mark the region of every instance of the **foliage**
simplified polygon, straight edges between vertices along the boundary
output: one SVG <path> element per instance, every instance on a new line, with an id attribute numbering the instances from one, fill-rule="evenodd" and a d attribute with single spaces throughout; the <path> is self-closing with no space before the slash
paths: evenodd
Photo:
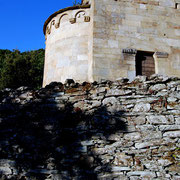
<path id="1" fill-rule="evenodd" d="M 81 5 L 81 2 L 77 0 L 74 0 L 73 2 L 73 6 L 80 5 Z"/>
<path id="2" fill-rule="evenodd" d="M 23 52 L 22 54 L 19 50 L 12 50 L 14 51 L 6 50 L 0 50 L 0 89 L 7 88 L 16 88 L 22 86 L 30 86 L 36 88 L 41 87 L 42 83 L 43 76 L 44 56 L 44 49 L 39 49 L 39 50 Z"/>

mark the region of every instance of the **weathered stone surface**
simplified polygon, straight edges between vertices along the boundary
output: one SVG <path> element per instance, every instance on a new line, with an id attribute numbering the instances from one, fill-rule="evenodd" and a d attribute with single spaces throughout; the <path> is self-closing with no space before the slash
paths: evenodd
<path id="1" fill-rule="evenodd" d="M 155 171 L 159 170 L 159 164 L 154 160 L 150 161 L 152 160 L 148 160 L 143 163 L 144 165 L 147 169 Z"/>
<path id="2" fill-rule="evenodd" d="M 137 140 L 141 139 L 141 134 L 137 132 L 133 132 L 135 133 L 128 133 L 124 135 L 124 137 L 125 139 L 133 141 L 133 140 Z"/>
<path id="3" fill-rule="evenodd" d="M 145 82 L 147 80 L 147 76 L 136 76 L 133 82 Z"/>
<path id="4" fill-rule="evenodd" d="M 150 140 L 152 141 L 148 141 L 139 143 L 135 143 L 135 147 L 138 149 L 146 148 L 147 147 L 151 147 L 155 146 L 162 145 L 166 144 L 167 142 L 160 140 L 162 141 L 154 140 Z"/>
<path id="5" fill-rule="evenodd" d="M 180 91 L 180 85 L 177 86 L 177 91 Z"/>
<path id="6" fill-rule="evenodd" d="M 180 125 L 180 117 L 178 117 L 176 118 L 175 119 L 176 124 Z"/>
<path id="7" fill-rule="evenodd" d="M 145 103 L 147 104 L 143 103 L 140 103 L 136 104 L 133 110 L 135 112 L 146 112 L 150 111 L 151 106 L 149 105 L 151 104 Z"/>
<path id="8" fill-rule="evenodd" d="M 93 108 L 101 106 L 101 102 L 96 100 L 95 101 L 91 101 L 92 105 L 91 104 L 92 108 Z"/>
<path id="9" fill-rule="evenodd" d="M 178 99 L 174 97 L 170 97 L 166 100 L 169 102 L 176 102 L 177 100 Z"/>
<path id="10" fill-rule="evenodd" d="M 179 180 L 180 178 L 180 176 L 174 176 L 174 180 Z"/>
<path id="11" fill-rule="evenodd" d="M 148 141 L 154 139 L 161 139 L 162 137 L 162 133 L 159 131 L 152 131 L 149 130 L 142 132 L 141 138 L 142 137 L 141 139 L 143 140 L 147 140 Z"/>
<path id="12" fill-rule="evenodd" d="M 146 120 L 145 116 L 136 116 L 138 117 L 133 117 L 128 119 L 128 124 L 130 125 L 135 124 L 133 125 L 137 124 L 135 125 L 141 125 L 145 124 Z"/>
<path id="13" fill-rule="evenodd" d="M 162 135 L 165 137 L 169 137 L 174 138 L 180 137 L 180 131 L 168 131 L 170 132 L 166 132 Z"/>
<path id="14" fill-rule="evenodd" d="M 131 168 L 127 167 L 125 167 L 113 166 L 112 168 L 112 172 L 126 171 L 131 171 Z"/>
<path id="15" fill-rule="evenodd" d="M 150 87 L 149 90 L 150 91 L 159 91 L 165 89 L 166 89 L 166 85 L 164 84 L 157 84 L 155 85 Z"/>
<path id="16" fill-rule="evenodd" d="M 157 127 L 156 126 L 147 124 L 148 125 L 138 125 L 136 126 L 137 130 L 139 130 L 143 132 L 148 131 L 153 131 L 157 130 Z"/>
<path id="17" fill-rule="evenodd" d="M 103 105 L 113 105 L 118 103 L 118 100 L 114 97 L 108 97 L 110 98 L 105 98 L 102 102 Z"/>
<path id="18" fill-rule="evenodd" d="M 148 116 L 146 117 L 148 122 L 151 124 L 157 125 L 160 124 L 172 124 L 174 120 L 173 121 L 173 117 L 167 117 L 160 115 L 156 116 L 158 115 L 154 116 L 156 115 L 150 115 L 152 116 Z"/>
<path id="19" fill-rule="evenodd" d="M 159 159 L 158 162 L 160 165 L 164 167 L 164 166 L 168 166 L 174 163 L 173 162 L 173 161 L 165 158 L 163 159 Z"/>
<path id="20" fill-rule="evenodd" d="M 147 177 L 152 178 L 156 177 L 156 174 L 153 172 L 149 172 L 151 171 L 147 172 L 149 171 L 136 171 L 132 172 L 128 172 L 127 175 L 130 176 L 136 176 Z"/>
<path id="21" fill-rule="evenodd" d="M 164 131 L 175 130 L 180 130 L 180 125 L 160 125 L 159 127 L 160 131 Z"/>
<path id="22" fill-rule="evenodd" d="M 138 80 L 131 83 L 126 81 L 118 82 L 112 82 L 104 80 L 99 82 L 78 84 L 74 82 L 66 85 L 55 82 L 45 88 L 36 91 L 27 89 L 19 90 L 10 89 L 6 91 L 0 91 L 0 112 L 1 116 L 0 121 L 0 148 L 2 160 L 0 157 L 0 179 L 5 178 L 11 178 L 18 179 L 19 177 L 33 179 L 33 178 L 42 179 L 46 176 L 49 179 L 99 179 L 103 178 L 116 179 L 156 179 L 156 174 L 158 179 L 174 179 L 179 176 L 179 168 L 178 164 L 180 159 L 179 145 L 180 141 L 179 112 L 177 105 L 173 106 L 173 103 L 179 103 L 179 96 L 177 92 L 177 83 L 170 78 L 154 75 L 150 81 Z M 150 93 L 148 87 L 156 84 L 156 82 L 169 84 L 168 87 L 160 92 L 166 91 L 166 97 L 159 97 L 155 91 Z M 22 98 L 18 98 L 22 94 L 28 95 Z M 111 95 L 106 94 L 113 88 Z M 170 103 L 172 109 L 166 109 Z M 140 88 L 147 86 L 142 92 Z M 116 92 L 124 92 L 121 95 Z"/>
<path id="23" fill-rule="evenodd" d="M 0 167 L 0 174 L 8 175 L 12 174 L 12 172 L 10 168 L 8 167 Z"/>
<path id="24" fill-rule="evenodd" d="M 132 93 L 132 91 L 128 90 L 125 91 L 120 89 L 110 89 L 109 91 L 108 89 L 106 96 L 117 96 L 128 95 Z"/>

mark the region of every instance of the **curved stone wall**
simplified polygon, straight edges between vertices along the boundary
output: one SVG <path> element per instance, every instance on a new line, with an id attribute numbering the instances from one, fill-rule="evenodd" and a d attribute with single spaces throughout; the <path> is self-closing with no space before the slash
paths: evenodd
<path id="1" fill-rule="evenodd" d="M 46 38 L 46 49 L 45 62 L 44 77 L 43 86 L 53 81 L 59 81 L 63 82 L 67 79 L 76 77 L 76 81 L 81 80 L 88 81 L 88 62 L 89 48 L 90 26 L 90 11 L 89 6 L 77 6 L 77 8 L 75 7 L 65 9 L 65 11 L 62 10 L 61 13 L 53 15 L 51 21 L 49 18 L 45 24 L 45 28 L 44 30 Z"/>

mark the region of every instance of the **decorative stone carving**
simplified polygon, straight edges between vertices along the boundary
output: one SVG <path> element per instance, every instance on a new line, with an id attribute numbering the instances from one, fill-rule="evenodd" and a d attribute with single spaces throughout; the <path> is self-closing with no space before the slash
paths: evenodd
<path id="1" fill-rule="evenodd" d="M 76 18 L 71 18 L 70 17 L 69 22 L 72 24 L 76 23 Z"/>
<path id="2" fill-rule="evenodd" d="M 82 3 L 80 4 L 84 5 L 91 4 L 91 0 L 82 0 Z"/>
<path id="3" fill-rule="evenodd" d="M 55 28 L 58 29 L 60 25 L 60 23 L 56 23 L 58 24 L 55 24 Z"/>
<path id="4" fill-rule="evenodd" d="M 84 22 L 90 22 L 90 16 L 84 16 Z"/>
<path id="5" fill-rule="evenodd" d="M 47 40 L 47 35 L 51 34 L 52 26 L 53 26 L 57 29 L 61 26 L 61 22 L 63 17 L 65 16 L 69 16 L 68 17 L 69 21 L 72 25 L 73 24 L 77 22 L 77 19 L 82 19 L 82 21 L 86 22 L 90 22 L 90 16 L 88 16 L 86 15 L 86 11 L 82 9 L 80 11 L 79 9 L 73 17 L 71 15 L 71 13 L 64 13 L 57 19 L 56 20 L 54 19 L 48 24 L 50 25 L 47 25 L 46 29 L 45 33 L 46 31 L 46 38 Z M 71 17 L 73 18 L 69 18 L 70 17 Z"/>
<path id="6" fill-rule="evenodd" d="M 55 24 L 55 20 L 52 20 L 50 24 L 50 27 L 47 26 L 46 30 L 46 34 L 48 34 L 48 36 L 51 32 L 52 26 L 56 25 Z"/>
<path id="7" fill-rule="evenodd" d="M 135 49 L 131 49 L 125 48 L 127 49 L 123 49 L 122 52 L 122 53 L 131 54 L 137 54 L 137 50 Z"/>
<path id="8" fill-rule="evenodd" d="M 75 18 L 80 18 L 84 16 L 86 15 L 84 14 L 86 14 L 84 10 L 81 10 L 77 12 L 75 16 Z"/>
<path id="9" fill-rule="evenodd" d="M 50 29 L 47 25 L 46 32 L 46 34 L 50 34 Z"/>
<path id="10" fill-rule="evenodd" d="M 158 58 L 168 58 L 168 56 L 169 54 L 165 52 L 156 52 L 154 55 Z"/>
<path id="11" fill-rule="evenodd" d="M 51 22 L 51 26 L 54 25 L 55 25 L 55 20 L 54 20 Z"/>

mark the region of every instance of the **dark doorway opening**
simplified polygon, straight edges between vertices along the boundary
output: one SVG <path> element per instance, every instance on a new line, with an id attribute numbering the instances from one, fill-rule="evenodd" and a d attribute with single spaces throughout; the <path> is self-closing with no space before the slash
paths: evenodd
<path id="1" fill-rule="evenodd" d="M 136 60 L 136 77 L 137 75 L 152 76 L 150 75 L 155 74 L 155 64 L 153 56 L 154 52 L 153 52 L 137 51 Z"/>

